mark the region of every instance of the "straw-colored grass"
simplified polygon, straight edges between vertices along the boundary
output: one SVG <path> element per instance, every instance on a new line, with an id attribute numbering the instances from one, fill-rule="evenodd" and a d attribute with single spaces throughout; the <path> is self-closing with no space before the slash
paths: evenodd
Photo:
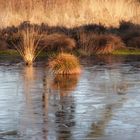
<path id="1" fill-rule="evenodd" d="M 50 25 L 61 25 L 70 27 L 77 26 L 84 24 L 99 23 L 104 24 L 108 26 L 116 26 L 118 25 L 120 21 L 124 20 L 126 21 L 130 21 L 134 23 L 140 23 L 140 2 L 137 1 L 139 0 L 1 0 L 0 3 L 0 26 L 2 26 L 17 25 L 26 20 L 27 21 L 31 21 L 31 23 L 47 23 Z"/>
<path id="2" fill-rule="evenodd" d="M 71 54 L 65 53 L 60 53 L 60 54 L 51 60 L 49 62 L 49 66 L 53 73 L 58 74 L 77 74 L 81 72 L 81 70 L 78 58 Z"/>
<path id="3" fill-rule="evenodd" d="M 38 34 L 38 31 L 36 31 L 32 28 L 30 28 L 32 29 L 28 28 L 22 31 L 21 32 L 21 40 L 19 46 L 15 46 L 17 50 L 22 57 L 26 65 L 32 65 L 34 61 L 38 55 L 41 51 L 41 47 L 40 49 L 38 45 L 39 43 L 40 38 L 41 40 L 41 35 Z"/>

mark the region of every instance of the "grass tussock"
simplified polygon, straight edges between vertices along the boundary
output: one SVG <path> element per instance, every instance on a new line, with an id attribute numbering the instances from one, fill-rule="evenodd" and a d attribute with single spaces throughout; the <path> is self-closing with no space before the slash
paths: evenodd
<path id="1" fill-rule="evenodd" d="M 80 42 L 81 46 L 80 50 L 84 51 L 82 52 L 87 52 L 85 53 L 89 55 L 96 54 L 108 54 L 112 52 L 117 49 L 124 48 L 125 45 L 124 44 L 119 36 L 108 34 L 103 34 L 97 35 L 99 34 L 90 33 L 86 34 L 84 33 L 80 35 Z"/>
<path id="2" fill-rule="evenodd" d="M 32 65 L 34 61 L 38 55 L 41 51 L 41 50 L 38 46 L 40 38 L 41 40 L 41 35 L 38 34 L 38 31 L 35 31 L 33 28 L 29 29 L 31 28 L 27 28 L 27 29 L 22 31 L 21 34 L 21 40 L 19 46 L 17 46 L 15 45 L 16 48 L 19 53 L 22 57 L 26 65 Z"/>
<path id="3" fill-rule="evenodd" d="M 78 74 L 82 71 L 81 70 L 78 58 L 71 54 L 65 53 L 61 53 L 59 54 L 49 62 L 49 66 L 53 73 L 58 74 L 63 74 L 61 75 L 70 74 Z"/>
<path id="4" fill-rule="evenodd" d="M 74 49 L 75 47 L 76 49 L 76 44 L 75 40 L 63 34 L 54 33 L 54 34 L 47 35 L 43 38 L 42 43 L 44 43 L 43 47 L 44 45 L 46 49 L 47 50 L 48 50 L 60 52 L 70 51 Z"/>
<path id="5" fill-rule="evenodd" d="M 118 26 L 120 21 L 124 20 L 127 21 L 131 21 L 134 23 L 139 23 L 140 21 L 140 3 L 136 0 L 60 0 L 8 0 L 1 0 L 0 3 L 0 25 L 1 27 L 14 25 L 18 25 L 22 22 L 25 21 L 29 21 L 32 23 L 40 24 L 41 23 L 47 23 L 52 26 L 60 25 L 63 26 L 72 27 L 87 24 L 97 23 L 97 24 L 101 23 L 106 25 L 107 26 Z"/>

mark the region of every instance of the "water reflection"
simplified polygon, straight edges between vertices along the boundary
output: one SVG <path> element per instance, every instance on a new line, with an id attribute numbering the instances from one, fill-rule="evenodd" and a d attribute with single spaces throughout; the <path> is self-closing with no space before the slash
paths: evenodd
<path id="1" fill-rule="evenodd" d="M 20 136 L 26 139 L 30 139 L 33 138 L 46 140 L 47 138 L 47 128 L 46 128 L 47 123 L 48 105 L 48 96 L 46 84 L 44 77 L 43 69 L 39 69 L 39 71 L 37 67 L 29 66 L 31 67 L 24 67 L 23 70 L 23 88 L 22 88 L 25 99 L 24 98 L 22 110 L 20 118 Z M 42 125 L 42 124 L 46 124 L 46 125 Z"/>
<path id="2" fill-rule="evenodd" d="M 0 139 L 4 138 L 7 140 L 11 139 L 16 140 L 63 140 L 67 139 L 71 140 L 92 139 L 113 139 L 113 137 L 122 136 L 126 135 L 130 139 L 134 136 L 140 133 L 139 117 L 140 113 L 140 77 L 139 75 L 140 69 L 139 65 L 140 57 L 131 61 L 127 58 L 117 58 L 112 61 L 110 56 L 109 61 L 105 60 L 103 64 L 99 63 L 101 59 L 97 60 L 95 59 L 88 59 L 82 60 L 83 68 L 83 73 L 80 75 L 57 75 L 55 76 L 51 75 L 47 69 L 40 65 L 35 67 L 11 66 L 0 66 L 0 128 L 0 132 L 17 132 L 16 135 L 8 136 L 1 136 L 1 133 L 0 134 Z"/>
<path id="3" fill-rule="evenodd" d="M 125 62 L 126 58 L 124 57 L 120 57 L 122 56 L 118 57 L 110 55 L 101 55 L 97 56 L 87 57 L 81 60 L 82 61 L 80 62 L 86 66 L 91 67 L 89 66 L 98 65 L 96 64 L 101 65 L 111 65 L 116 64 L 113 66 L 118 66 L 116 65 L 121 64 Z"/>
<path id="4" fill-rule="evenodd" d="M 23 109 L 21 113 L 22 114 L 20 118 L 20 135 L 22 136 L 27 135 L 31 132 L 30 131 L 34 129 L 33 127 L 34 127 L 35 122 L 35 118 L 33 103 L 32 93 L 32 89 L 34 86 L 34 80 L 35 76 L 34 78 L 35 72 L 34 74 L 34 69 L 31 65 L 31 67 L 24 67 L 23 70 L 23 88 L 22 88 L 25 99 L 25 103 L 23 105 Z"/>
<path id="5" fill-rule="evenodd" d="M 52 85 L 52 89 L 60 91 L 59 92 L 60 96 L 68 96 L 68 94 L 69 94 L 76 88 L 79 78 L 80 75 L 56 75 L 53 81 Z"/>
<path id="6" fill-rule="evenodd" d="M 105 135 L 106 128 L 108 124 L 112 119 L 114 114 L 116 113 L 115 110 L 121 109 L 123 105 L 126 101 L 126 98 L 123 97 L 121 98 L 115 103 L 110 104 L 106 105 L 101 114 L 102 114 L 101 118 L 96 123 L 96 121 L 91 124 L 91 127 L 89 131 L 90 132 L 87 136 L 87 138 L 93 138 L 106 136 Z"/>
<path id="7" fill-rule="evenodd" d="M 43 118 L 43 123 L 44 125 L 42 129 L 42 134 L 43 140 L 48 140 L 48 136 L 49 138 L 48 134 L 49 128 L 48 130 L 49 122 L 49 117 L 48 119 L 49 115 L 48 117 L 49 111 L 49 104 L 50 90 L 50 84 L 51 80 L 49 74 L 49 72 L 47 72 L 46 68 L 45 71 L 43 78 L 43 86 L 42 101 L 43 116 L 42 120 Z"/>
<path id="8" fill-rule="evenodd" d="M 139 71 L 139 67 L 135 69 L 135 74 L 131 72 L 133 66 L 129 64 L 123 64 L 113 63 L 115 64 L 107 65 L 93 65 L 85 68 L 84 74 L 82 76 L 80 80 L 80 84 L 77 88 L 77 91 L 75 96 L 76 104 L 75 116 L 76 120 L 76 126 L 73 130 L 73 136 L 75 140 L 79 137 L 90 139 L 98 137 L 106 137 L 104 136 L 108 134 L 108 131 L 113 134 L 115 133 L 115 134 L 120 132 L 120 128 L 118 127 L 117 126 L 129 126 L 124 129 L 130 130 L 128 132 L 132 131 L 133 127 L 132 126 L 133 122 L 122 123 L 127 117 L 127 113 L 125 117 L 121 117 L 117 118 L 116 116 L 120 116 L 123 114 L 123 110 L 129 110 L 128 112 L 132 112 L 128 109 L 123 107 L 130 103 L 129 102 L 130 99 L 135 98 L 134 92 L 137 88 L 138 90 L 140 80 L 138 75 Z M 137 89 L 136 94 L 140 93 Z M 117 130 L 117 132 L 115 128 L 119 128 Z M 78 133 L 81 131 L 83 133 Z M 137 64 L 138 62 L 134 63 Z M 116 126 L 114 129 L 115 124 Z M 85 134 L 88 133 L 88 135 Z"/>
<path id="9" fill-rule="evenodd" d="M 53 116 L 54 114 L 54 120 L 53 124 L 55 124 L 55 126 L 52 131 L 54 131 L 54 132 L 57 137 L 57 139 L 71 139 L 72 134 L 71 133 L 72 128 L 74 127 L 76 122 L 75 122 L 74 118 L 75 108 L 75 102 L 74 97 L 72 94 L 72 93 L 75 89 L 78 83 L 79 77 L 81 75 L 56 75 L 53 80 L 51 86 L 52 90 L 51 97 L 51 101 L 52 106 L 49 106 L 53 109 L 51 110 L 55 110 Z"/>
<path id="10" fill-rule="evenodd" d="M 31 91 L 33 86 L 34 88 L 34 82 L 36 77 L 35 76 L 35 70 L 33 66 L 28 67 L 29 66 L 24 67 L 23 77 L 24 75 L 23 79 L 24 83 L 24 91 L 27 103 L 29 107 L 32 106 L 32 100 Z"/>

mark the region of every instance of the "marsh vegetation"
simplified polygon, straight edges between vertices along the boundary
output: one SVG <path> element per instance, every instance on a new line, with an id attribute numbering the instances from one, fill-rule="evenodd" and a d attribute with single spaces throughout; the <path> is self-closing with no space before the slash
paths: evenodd
<path id="1" fill-rule="evenodd" d="M 71 140 L 84 139 L 115 139 L 136 138 L 133 136 L 139 136 L 140 124 L 139 126 L 140 106 L 139 102 L 140 98 L 140 78 L 139 74 L 140 70 L 140 0 L 0 0 L 0 86 L 0 139 L 10 140 L 16 140 L 23 139 L 28 140 L 33 139 L 46 140 L 67 139 Z"/>
<path id="2" fill-rule="evenodd" d="M 18 51 L 21 55 L 26 64 L 30 65 L 31 61 L 34 61 L 40 51 L 41 50 L 49 56 L 51 56 L 60 52 L 68 52 L 73 53 L 77 55 L 84 56 L 89 56 L 97 54 L 99 55 L 104 54 L 140 54 L 140 16 L 139 14 L 140 4 L 138 0 L 87 0 L 83 1 L 65 0 L 61 1 L 55 0 L 44 0 L 40 1 L 34 0 L 27 0 L 23 1 L 19 0 L 13 0 L 7 1 L 0 1 L 1 8 L 0 17 L 1 22 L 0 25 L 0 50 L 2 55 L 2 52 L 15 50 L 15 46 Z M 125 53 L 120 53 L 125 51 L 126 49 Z"/>
<path id="3" fill-rule="evenodd" d="M 41 38 L 41 34 L 40 36 L 37 30 L 36 32 L 34 28 L 28 28 L 20 32 L 21 33 L 21 37 L 19 41 L 19 46 L 14 45 L 16 49 L 22 57 L 26 65 L 32 65 L 34 61 L 41 51 L 42 49 L 41 47 L 40 49 L 38 45 Z"/>

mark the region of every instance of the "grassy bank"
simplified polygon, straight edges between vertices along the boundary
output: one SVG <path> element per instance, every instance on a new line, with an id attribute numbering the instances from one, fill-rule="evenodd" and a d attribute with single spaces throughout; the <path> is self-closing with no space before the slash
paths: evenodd
<path id="1" fill-rule="evenodd" d="M 17 26 L 18 27 L 11 26 L 0 30 L 0 56 L 4 56 L 8 55 L 12 56 L 18 56 L 18 54 L 15 50 L 15 49 L 20 50 L 22 50 L 22 53 L 25 53 L 25 49 L 29 50 L 28 54 L 29 54 L 32 50 L 34 55 L 34 45 L 36 46 L 36 51 L 43 50 L 39 55 L 39 57 L 46 57 L 53 56 L 57 53 L 62 52 L 66 52 L 73 53 L 79 56 L 104 55 L 102 54 L 109 55 L 107 54 L 118 55 L 139 55 L 140 53 L 140 25 L 138 24 L 134 24 L 130 22 L 126 22 L 124 21 L 120 22 L 120 26 L 118 28 L 108 27 L 105 26 L 100 24 L 92 24 L 79 26 L 72 28 L 68 28 L 60 26 L 49 26 L 46 24 L 40 24 L 42 25 L 34 24 L 29 24 L 31 23 L 26 21 Z M 33 30 L 35 32 L 30 34 L 33 35 L 33 42 L 35 42 L 31 45 L 31 38 L 32 37 L 23 35 L 22 33 L 26 31 L 27 29 L 32 31 Z M 20 48 L 22 43 L 24 47 Z M 29 57 L 31 55 L 26 55 Z M 35 43 L 38 45 L 33 44 Z"/>
<path id="2" fill-rule="evenodd" d="M 114 55 L 114 56 L 120 55 L 124 56 L 122 55 L 140 55 L 140 49 L 133 50 L 127 49 L 121 49 L 123 50 L 119 49 L 121 50 L 116 50 L 109 54 L 104 54 L 107 55 Z M 21 57 L 19 53 L 15 50 L 7 50 L 3 51 L 0 51 L 0 55 L 1 59 L 3 57 L 19 57 L 17 58 Z M 57 53 L 55 52 L 49 52 L 43 51 L 39 54 L 38 58 L 49 58 L 57 55 Z M 74 51 L 76 52 L 71 52 L 80 57 L 85 56 L 89 56 L 89 55 L 83 52 L 78 52 Z M 98 57 L 98 54 L 91 54 L 91 56 L 95 55 L 95 56 L 97 55 Z"/>

